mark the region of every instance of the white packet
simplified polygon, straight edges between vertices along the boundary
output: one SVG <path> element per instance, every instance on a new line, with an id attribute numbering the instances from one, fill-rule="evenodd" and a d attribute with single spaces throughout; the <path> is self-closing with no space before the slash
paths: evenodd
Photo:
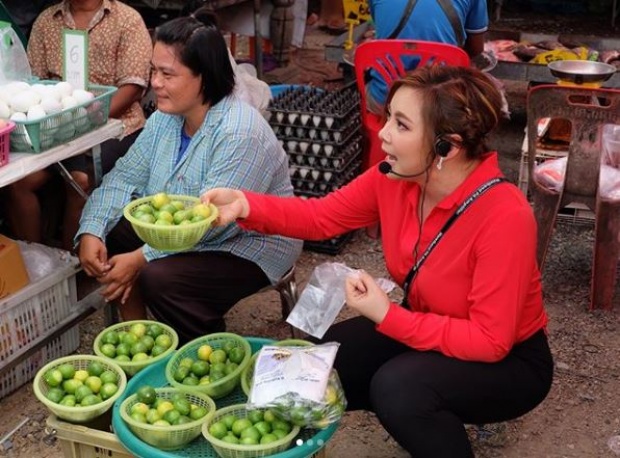
<path id="1" fill-rule="evenodd" d="M 302 292 L 298 301 L 286 320 L 291 325 L 317 338 L 322 338 L 329 327 L 332 325 L 345 303 L 345 278 L 351 275 L 359 275 L 359 271 L 351 268 L 341 263 L 328 263 L 321 264 L 315 268 L 309 282 Z M 387 279 L 381 278 L 376 280 L 382 290 L 388 293 L 394 289 L 395 283 Z"/>

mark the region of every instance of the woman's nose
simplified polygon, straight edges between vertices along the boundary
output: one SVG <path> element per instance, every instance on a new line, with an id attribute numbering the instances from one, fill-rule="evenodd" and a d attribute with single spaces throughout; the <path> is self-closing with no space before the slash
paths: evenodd
<path id="1" fill-rule="evenodd" d="M 380 140 L 387 143 L 389 135 L 388 134 L 389 126 L 388 128 L 389 121 L 386 121 L 386 122 L 383 126 L 378 133 L 378 136 Z"/>

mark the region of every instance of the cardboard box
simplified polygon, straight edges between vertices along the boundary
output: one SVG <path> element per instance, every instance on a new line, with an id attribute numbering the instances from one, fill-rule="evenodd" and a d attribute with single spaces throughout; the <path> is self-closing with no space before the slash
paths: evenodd
<path id="1" fill-rule="evenodd" d="M 0 233 L 0 299 L 16 292 L 28 285 L 30 281 L 18 244 L 14 241 Z"/>

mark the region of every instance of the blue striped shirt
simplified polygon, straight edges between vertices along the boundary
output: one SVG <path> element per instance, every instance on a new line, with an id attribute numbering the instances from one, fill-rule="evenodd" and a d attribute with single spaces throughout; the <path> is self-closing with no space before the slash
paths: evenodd
<path id="1" fill-rule="evenodd" d="M 76 240 L 85 232 L 103 239 L 121 219 L 124 206 L 133 198 L 162 193 L 199 196 L 206 190 L 217 187 L 241 189 L 282 196 L 293 196 L 293 191 L 288 172 L 288 159 L 269 125 L 258 111 L 231 95 L 209 109 L 201 126 L 192 138 L 184 155 L 177 161 L 184 119 L 180 116 L 167 114 L 157 111 L 151 115 L 139 137 L 127 153 L 105 177 L 100 187 L 92 193 L 83 211 Z M 274 283 L 294 264 L 302 249 L 302 241 L 278 236 L 271 236 L 243 230 L 235 223 L 222 228 L 211 228 L 193 251 L 225 251 L 256 263 Z M 170 255 L 144 244 L 142 252 L 148 261 Z"/>

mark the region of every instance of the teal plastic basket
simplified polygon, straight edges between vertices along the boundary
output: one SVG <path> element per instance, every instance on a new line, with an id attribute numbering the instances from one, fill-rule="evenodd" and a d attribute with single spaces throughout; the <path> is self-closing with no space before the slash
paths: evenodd
<path id="1" fill-rule="evenodd" d="M 142 441 L 132 433 L 126 423 L 122 420 L 119 409 L 123 401 L 137 391 L 139 387 L 147 384 L 156 388 L 169 386 L 165 374 L 165 368 L 171 356 L 142 370 L 130 380 L 125 390 L 114 405 L 112 425 L 117 436 L 126 449 L 135 456 L 143 458 L 173 458 L 177 457 L 198 458 L 219 458 L 218 454 L 204 437 L 199 437 L 182 449 L 171 451 L 162 451 Z M 334 423 L 324 430 L 302 430 L 291 449 L 270 456 L 270 458 L 308 458 L 312 457 L 324 448 L 338 428 L 338 423 Z M 239 386 L 232 393 L 215 401 L 218 408 L 246 402 L 247 398 Z M 275 340 L 251 337 L 247 339 L 254 354 L 264 345 L 272 344 Z"/>

